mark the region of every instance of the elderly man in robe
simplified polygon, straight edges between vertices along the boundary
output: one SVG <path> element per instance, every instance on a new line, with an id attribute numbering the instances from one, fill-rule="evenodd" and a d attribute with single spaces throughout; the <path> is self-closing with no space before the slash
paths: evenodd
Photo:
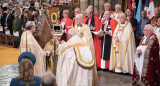
<path id="1" fill-rule="evenodd" d="M 95 50 L 101 51 L 100 54 L 102 56 L 98 56 L 101 58 L 96 58 L 96 61 L 97 67 L 104 69 L 109 69 L 110 54 L 111 46 L 111 42 L 112 34 L 113 34 L 115 29 L 117 25 L 117 21 L 111 18 L 110 17 L 111 14 L 110 11 L 105 11 L 104 13 L 105 19 L 103 19 L 100 25 L 101 30 L 105 32 L 105 35 L 101 36 L 100 37 L 101 42 L 100 44 L 100 48 L 98 48 Z"/>
<path id="2" fill-rule="evenodd" d="M 106 2 L 104 5 L 104 11 L 102 11 L 100 17 L 98 18 L 102 21 L 104 18 L 105 20 L 104 12 L 106 11 L 110 11 L 111 15 L 114 11 L 110 10 L 110 3 Z"/>
<path id="3" fill-rule="evenodd" d="M 77 6 L 74 10 L 74 14 L 77 15 L 75 14 L 80 14 L 81 13 L 81 9 L 78 7 Z M 75 22 L 75 18 L 74 16 L 72 25 L 74 28 Z"/>
<path id="4" fill-rule="evenodd" d="M 88 26 L 89 25 L 83 24 L 82 20 L 83 22 L 83 15 L 81 14 L 77 14 L 75 17 L 75 23 L 76 23 L 74 27 L 80 35 L 81 33 L 83 37 L 84 36 L 87 42 L 86 42 L 89 46 L 93 57 L 95 61 L 95 57 L 96 53 L 95 55 L 96 51 L 95 50 L 96 46 L 94 49 L 94 46 L 97 45 L 93 43 L 93 40 L 90 29 Z M 97 70 L 96 65 L 94 65 L 93 76 L 93 86 L 97 86 L 98 77 L 97 76 Z"/>
<path id="5" fill-rule="evenodd" d="M 111 18 L 115 19 L 115 20 L 119 21 L 119 15 L 123 13 L 121 10 L 121 5 L 117 4 L 115 7 L 115 11 L 112 13 Z"/>
<path id="6" fill-rule="evenodd" d="M 28 21 L 26 24 L 26 31 L 24 31 L 21 37 L 20 48 L 19 46 L 20 53 L 27 52 L 25 51 L 31 52 L 35 55 L 36 59 L 36 62 L 34 66 L 34 75 L 38 76 L 42 76 L 45 72 L 46 68 L 44 59 L 46 58 L 46 55 L 49 56 L 50 52 L 46 51 L 43 50 L 38 43 L 32 34 L 35 32 L 35 22 L 33 21 Z"/>
<path id="7" fill-rule="evenodd" d="M 160 86 L 160 67 L 159 50 L 159 45 L 158 40 L 156 36 L 153 32 L 154 32 L 153 26 L 150 25 L 150 24 L 146 24 L 148 25 L 145 25 L 143 32 L 144 32 L 144 36 L 139 45 L 137 48 L 136 54 L 134 62 L 135 63 L 134 65 L 134 69 L 132 79 L 132 85 L 135 86 Z"/>
<path id="8" fill-rule="evenodd" d="M 92 12 L 93 10 L 89 8 L 87 8 L 86 11 L 86 16 L 83 17 L 83 23 L 88 25 L 91 31 L 98 31 L 99 29 L 100 22 L 99 17 L 95 16 L 94 15 Z M 93 40 L 94 40 L 96 36 L 92 33 Z"/>
<path id="9" fill-rule="evenodd" d="M 123 12 L 121 15 L 120 13 L 119 19 L 120 21 L 117 26 L 113 34 L 112 39 L 111 53 L 110 58 L 110 63 L 109 70 L 116 71 L 114 72 L 121 73 L 128 73 L 133 74 L 133 59 L 135 55 L 136 49 L 135 43 L 135 39 L 133 29 L 131 24 L 127 19 L 126 21 L 126 16 Z"/>
<path id="10" fill-rule="evenodd" d="M 94 12 L 94 7 L 91 5 L 89 5 L 88 8 L 93 10 L 92 11 L 92 12 L 94 16 L 99 17 L 99 15 L 95 13 Z"/>
<path id="11" fill-rule="evenodd" d="M 89 47 L 86 40 L 84 36 L 80 36 L 83 34 L 77 34 L 76 30 L 74 29 L 70 29 L 68 32 L 68 37 L 70 38 L 67 42 L 62 45 L 64 47 L 60 49 L 60 52 L 58 60 L 57 69 L 57 82 L 58 86 L 93 86 L 93 70 L 95 62 Z"/>

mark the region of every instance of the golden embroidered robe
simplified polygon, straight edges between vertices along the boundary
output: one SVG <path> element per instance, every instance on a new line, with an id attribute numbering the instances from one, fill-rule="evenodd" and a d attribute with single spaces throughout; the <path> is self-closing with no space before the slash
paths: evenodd
<path id="1" fill-rule="evenodd" d="M 110 58 L 110 63 L 109 70 L 111 70 L 117 72 L 116 69 L 120 70 L 120 72 L 123 72 L 133 74 L 133 61 L 135 54 L 136 50 L 135 41 L 134 33 L 132 27 L 132 26 L 129 21 L 127 21 L 123 24 L 121 24 L 119 23 L 116 28 L 113 34 L 112 39 L 111 51 Z M 119 41 L 120 42 L 116 42 L 115 39 L 116 35 L 118 37 Z"/>
<path id="2" fill-rule="evenodd" d="M 95 61 L 96 61 L 95 58 L 95 52 L 93 40 L 92 35 L 90 29 L 86 24 L 82 24 L 82 27 L 77 27 L 77 25 L 74 26 L 74 28 L 79 32 L 77 33 L 82 34 L 82 37 L 83 35 L 86 39 L 88 46 L 89 46 L 92 53 L 92 55 Z M 97 70 L 96 65 L 94 66 L 93 75 L 93 86 L 97 86 L 98 81 Z"/>

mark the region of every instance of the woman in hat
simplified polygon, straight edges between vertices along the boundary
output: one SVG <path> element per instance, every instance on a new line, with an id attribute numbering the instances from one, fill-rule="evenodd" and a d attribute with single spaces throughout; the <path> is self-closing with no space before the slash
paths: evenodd
<path id="1" fill-rule="evenodd" d="M 30 52 L 25 52 L 21 54 L 18 59 L 19 64 L 18 69 L 19 74 L 18 77 L 14 78 L 12 78 L 10 85 L 11 86 L 40 86 L 41 80 L 41 78 L 37 76 L 34 76 L 34 67 L 33 67 L 36 61 L 36 59 L 34 55 Z"/>

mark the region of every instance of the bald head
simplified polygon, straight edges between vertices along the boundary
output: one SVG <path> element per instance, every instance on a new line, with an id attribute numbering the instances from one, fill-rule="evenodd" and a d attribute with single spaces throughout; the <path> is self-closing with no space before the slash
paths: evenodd
<path id="1" fill-rule="evenodd" d="M 127 16 L 123 13 L 119 15 L 119 17 L 120 23 L 125 23 L 126 17 Z"/>
<path id="2" fill-rule="evenodd" d="M 42 84 L 40 85 L 45 86 L 56 86 L 56 78 L 52 73 L 49 72 L 45 73 L 42 77 Z"/>

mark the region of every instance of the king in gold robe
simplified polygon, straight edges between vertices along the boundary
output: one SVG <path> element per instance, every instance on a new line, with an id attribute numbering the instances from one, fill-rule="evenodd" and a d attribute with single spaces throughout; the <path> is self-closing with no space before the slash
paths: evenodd
<path id="1" fill-rule="evenodd" d="M 34 75 L 37 76 L 42 76 L 45 72 L 45 61 L 44 60 L 46 56 L 46 52 L 42 49 L 36 40 L 33 36 L 31 32 L 27 30 L 28 31 L 23 32 L 22 36 L 21 37 L 20 48 L 19 46 L 20 53 L 26 52 L 27 49 L 28 51 L 33 53 L 34 54 L 36 58 L 36 62 L 34 66 Z"/>
<path id="2" fill-rule="evenodd" d="M 113 34 L 112 39 L 111 51 L 110 60 L 110 65 L 109 70 L 110 70 L 121 73 L 121 72 L 126 73 L 134 74 L 133 73 L 133 59 L 135 55 L 136 49 L 135 44 L 135 40 L 134 33 L 132 27 L 132 26 L 129 21 L 125 21 L 124 24 L 119 23 L 116 28 Z M 116 36 L 119 40 L 120 41 L 116 41 Z M 124 16 L 126 15 L 124 14 L 123 14 Z"/>

